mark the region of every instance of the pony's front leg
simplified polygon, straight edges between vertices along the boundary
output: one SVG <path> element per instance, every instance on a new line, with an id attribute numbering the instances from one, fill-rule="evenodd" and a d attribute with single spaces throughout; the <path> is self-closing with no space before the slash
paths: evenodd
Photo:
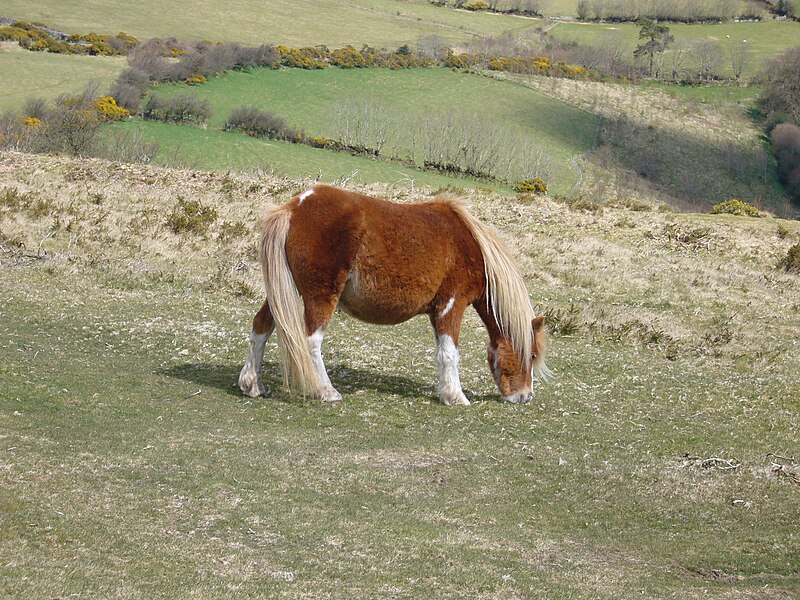
<path id="1" fill-rule="evenodd" d="M 338 402 L 342 401 L 342 396 L 333 386 L 327 373 L 323 360 L 321 350 L 322 342 L 324 337 L 323 328 L 319 327 L 308 339 L 309 347 L 313 364 L 322 387 L 320 391 L 320 396 L 323 401 L 328 402 Z"/>
<path id="2" fill-rule="evenodd" d="M 439 370 L 439 383 L 437 387 L 441 402 L 446 405 L 471 405 L 462 391 L 458 369 L 459 363 L 459 351 L 452 337 L 446 334 L 437 336 L 437 344 L 436 359 Z"/>
<path id="3" fill-rule="evenodd" d="M 253 329 L 250 335 L 248 356 L 240 373 L 238 381 L 239 387 L 245 395 L 252 397 L 266 396 L 267 392 L 261 378 L 261 372 L 263 363 L 264 349 L 267 341 L 274 329 L 274 321 L 268 303 L 264 302 L 261 308 L 254 318 L 253 323 Z"/>
<path id="4" fill-rule="evenodd" d="M 455 306 L 455 295 L 442 306 L 438 307 L 431 317 L 437 341 L 436 360 L 439 371 L 439 382 L 437 388 L 441 402 L 445 405 L 470 405 L 469 401 L 464 394 L 461 385 L 459 373 L 459 359 L 458 341 L 462 316 L 465 309 L 461 306 Z"/>

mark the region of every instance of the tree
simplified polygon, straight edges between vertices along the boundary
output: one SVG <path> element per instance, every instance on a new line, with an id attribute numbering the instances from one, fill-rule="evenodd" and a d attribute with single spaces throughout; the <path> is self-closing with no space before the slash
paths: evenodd
<path id="1" fill-rule="evenodd" d="M 697 42 L 695 46 L 695 52 L 699 75 L 701 79 L 710 80 L 718 77 L 718 71 L 723 62 L 723 55 L 721 47 L 717 41 L 712 39 L 702 39 Z"/>
<path id="2" fill-rule="evenodd" d="M 773 115 L 785 115 L 784 121 L 793 121 L 800 124 L 800 45 L 791 49 L 768 63 L 761 77 L 764 89 L 759 99 L 759 103 L 762 109 L 771 119 Z"/>
<path id="3" fill-rule="evenodd" d="M 732 71 L 735 78 L 739 83 L 742 73 L 749 63 L 750 57 L 749 45 L 743 41 L 735 45 L 730 48 L 730 54 Z"/>
<path id="4" fill-rule="evenodd" d="M 656 57 L 662 55 L 666 48 L 674 39 L 667 26 L 659 24 L 648 18 L 640 18 L 637 22 L 640 29 L 639 34 L 639 40 L 643 40 L 634 51 L 635 58 L 647 57 L 649 66 L 648 74 L 652 78 L 654 74 L 654 66 L 656 62 Z"/>

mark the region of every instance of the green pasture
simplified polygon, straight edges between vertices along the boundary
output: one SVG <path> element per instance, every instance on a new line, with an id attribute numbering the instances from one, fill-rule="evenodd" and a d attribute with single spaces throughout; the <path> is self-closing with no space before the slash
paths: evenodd
<path id="1" fill-rule="evenodd" d="M 267 206 L 303 189 L 304 182 L 5 153 L 0 155 L 0 593 L 7 598 L 113 597 L 118 598 L 575 598 L 786 599 L 800 587 L 800 493 L 797 276 L 776 269 L 777 260 L 800 236 L 797 222 L 610 208 L 593 212 L 543 199 L 524 202 L 481 191 L 466 200 L 476 216 L 497 228 L 514 252 L 538 311 L 547 311 L 551 326 L 549 362 L 556 379 L 536 386 L 532 404 L 517 406 L 500 402 L 486 364 L 486 333 L 471 312 L 463 325 L 460 373 L 471 407 L 447 408 L 436 402 L 433 339 L 426 317 L 395 327 L 369 326 L 337 313 L 322 348 L 332 381 L 345 396 L 334 407 L 287 394 L 279 386 L 275 344 L 269 342 L 264 367 L 271 398 L 244 398 L 235 386 L 262 287 L 255 254 L 259 217 Z M 165 223 L 182 195 L 219 211 L 208 232 L 172 231 Z M 410 201 L 426 200 L 427 192 L 371 188 L 373 192 Z"/>
<path id="2" fill-rule="evenodd" d="M 530 139 L 531 144 L 544 147 L 555 165 L 555 178 L 550 182 L 556 192 L 568 192 L 578 177 L 569 160 L 571 156 L 590 150 L 599 120 L 588 113 L 515 84 L 438 68 L 405 70 L 371 69 L 331 69 L 312 71 L 293 69 L 272 70 L 258 69 L 247 72 L 230 72 L 212 79 L 202 86 L 164 85 L 154 88 L 155 93 L 167 95 L 190 91 L 210 102 L 214 113 L 209 127 L 220 128 L 235 107 L 254 105 L 283 117 L 290 125 L 302 129 L 310 136 L 336 137 L 336 112 L 339 107 L 354 102 L 377 102 L 386 107 L 400 125 L 392 134 L 399 142 L 398 153 L 402 155 L 403 145 L 407 143 L 401 123 L 410 123 L 430 112 L 448 112 L 470 120 L 478 119 L 502 127 L 509 128 Z M 313 165 L 304 165 L 304 169 L 314 171 Z"/>
<path id="3" fill-rule="evenodd" d="M 344 3 L 333 0 L 279 0 L 266 3 L 258 0 L 245 0 L 229 6 L 208 0 L 176 0 L 166 10 L 162 2 L 147 0 L 132 3 L 70 0 L 59 1 L 49 0 L 33 3 L 23 0 L 8 0 L 3 3 L 2 14 L 32 21 L 38 21 L 67 32 L 100 32 L 115 33 L 121 30 L 143 39 L 174 36 L 186 40 L 234 41 L 246 44 L 279 43 L 294 45 L 311 45 L 324 44 L 332 46 L 368 44 L 395 48 L 403 44 L 415 44 L 420 37 L 438 35 L 454 44 L 477 36 L 496 35 L 508 30 L 517 31 L 535 26 L 539 22 L 513 17 L 439 9 L 427 3 L 409 3 L 392 0 L 355 0 Z"/>
<path id="4" fill-rule="evenodd" d="M 687 24 L 667 24 L 677 43 L 689 44 L 694 41 L 705 38 L 713 39 L 719 42 L 725 56 L 722 69 L 723 74 L 730 73 L 730 48 L 746 39 L 750 52 L 750 57 L 744 76 L 752 76 L 760 72 L 764 61 L 800 43 L 800 23 L 789 21 L 770 21 L 754 22 L 685 25 Z M 560 22 L 555 24 L 549 29 L 549 33 L 561 39 L 580 42 L 593 45 L 615 42 L 619 42 L 632 53 L 638 42 L 639 27 L 633 23 L 580 23 Z"/>
<path id="5" fill-rule="evenodd" d="M 253 138 L 241 133 L 175 125 L 157 122 L 137 120 L 113 126 L 116 130 L 129 131 L 137 129 L 143 132 L 145 138 L 158 141 L 160 149 L 154 161 L 158 164 L 218 171 L 235 171 L 262 172 L 297 179 L 318 179 L 325 182 L 386 183 L 404 187 L 422 186 L 443 187 L 453 186 L 470 188 L 475 187 L 496 189 L 501 187 L 494 183 L 441 175 L 437 173 L 418 170 L 399 163 L 378 161 L 345 153 L 313 148 L 307 145 Z"/>
<path id="6" fill-rule="evenodd" d="M 124 58 L 108 57 L 74 56 L 25 51 L 14 43 L 0 43 L 0 111 L 11 109 L 20 109 L 28 97 L 41 97 L 50 99 L 64 93 L 77 93 L 82 91 L 89 82 L 98 82 L 103 92 L 108 89 L 126 63 Z"/>

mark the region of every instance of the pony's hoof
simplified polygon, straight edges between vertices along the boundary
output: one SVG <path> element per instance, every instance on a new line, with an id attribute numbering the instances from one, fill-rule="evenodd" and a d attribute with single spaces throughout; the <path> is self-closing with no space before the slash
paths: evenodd
<path id="1" fill-rule="evenodd" d="M 269 395 L 264 385 L 261 381 L 253 381 L 248 377 L 240 377 L 238 384 L 240 389 L 244 395 L 252 398 L 263 397 L 268 397 Z"/>
<path id="2" fill-rule="evenodd" d="M 459 394 L 451 396 L 440 396 L 441 403 L 447 406 L 470 406 L 471 403 L 469 401 L 463 393 L 459 393 Z"/>
<path id="3" fill-rule="evenodd" d="M 323 391 L 321 395 L 321 401 L 328 403 L 338 403 L 342 402 L 342 395 L 338 391 L 333 388 L 331 388 Z"/>

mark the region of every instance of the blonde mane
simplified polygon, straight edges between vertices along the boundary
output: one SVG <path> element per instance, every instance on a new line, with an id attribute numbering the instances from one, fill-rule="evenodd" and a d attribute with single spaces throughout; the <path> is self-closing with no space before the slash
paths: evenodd
<path id="1" fill-rule="evenodd" d="M 436 199 L 448 204 L 468 228 L 479 245 L 484 259 L 485 271 L 487 303 L 503 335 L 508 338 L 526 366 L 530 365 L 533 348 L 532 320 L 535 314 L 530 302 L 526 286 L 512 256 L 494 231 L 480 222 L 454 197 L 444 196 Z"/>

